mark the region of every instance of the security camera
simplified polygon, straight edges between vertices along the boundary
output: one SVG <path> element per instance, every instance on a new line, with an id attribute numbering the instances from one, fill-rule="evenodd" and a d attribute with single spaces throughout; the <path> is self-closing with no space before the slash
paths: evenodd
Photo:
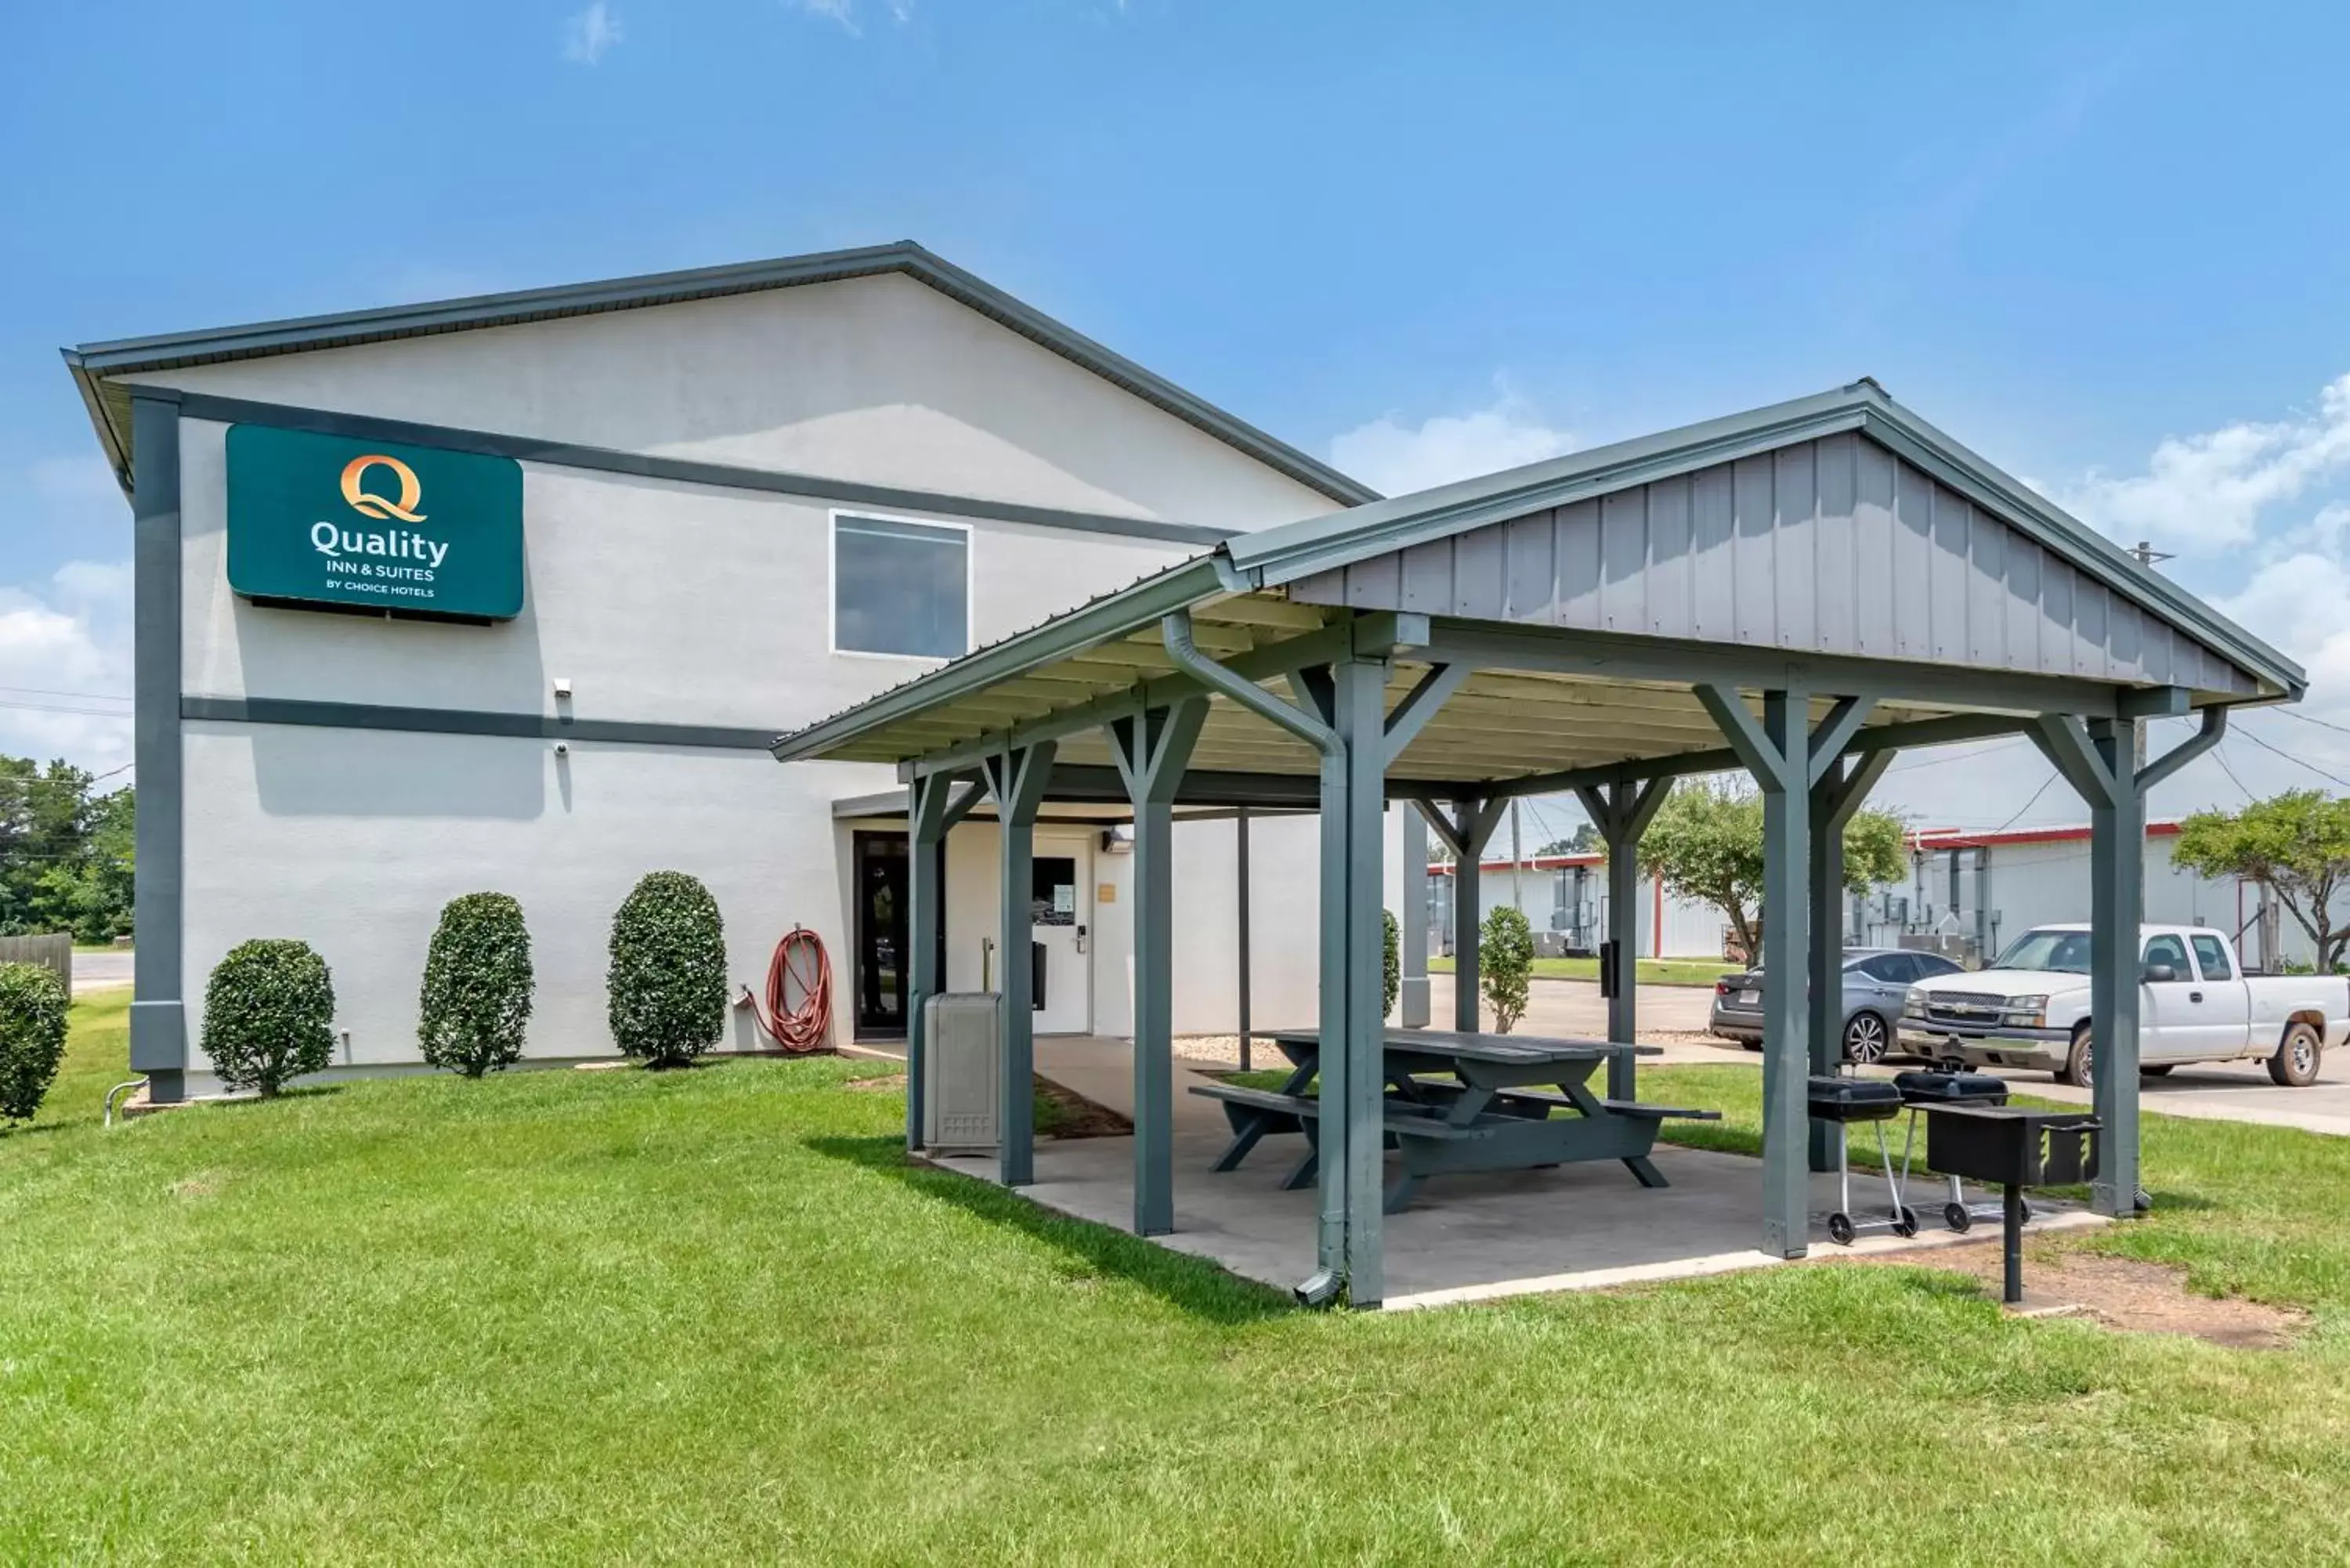
<path id="1" fill-rule="evenodd" d="M 567 741 L 558 741 L 555 743 L 554 750 L 555 754 L 559 757 L 567 756 L 570 749 Z"/>

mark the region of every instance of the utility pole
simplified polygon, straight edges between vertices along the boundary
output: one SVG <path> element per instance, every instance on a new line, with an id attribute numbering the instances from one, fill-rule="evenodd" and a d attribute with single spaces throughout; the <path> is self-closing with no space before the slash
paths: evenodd
<path id="1" fill-rule="evenodd" d="M 1521 839 L 1520 798 L 1513 795 L 1510 804 L 1510 819 L 1512 858 L 1512 903 L 1523 915 L 1522 863 L 1523 859 Z"/>

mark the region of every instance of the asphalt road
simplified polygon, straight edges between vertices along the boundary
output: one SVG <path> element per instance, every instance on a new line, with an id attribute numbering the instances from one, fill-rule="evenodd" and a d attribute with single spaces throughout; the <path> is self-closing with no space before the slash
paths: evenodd
<path id="1" fill-rule="evenodd" d="M 93 950 L 76 950 L 72 960 L 74 990 L 78 992 L 130 986 L 132 979 L 132 951 L 127 948 Z"/>

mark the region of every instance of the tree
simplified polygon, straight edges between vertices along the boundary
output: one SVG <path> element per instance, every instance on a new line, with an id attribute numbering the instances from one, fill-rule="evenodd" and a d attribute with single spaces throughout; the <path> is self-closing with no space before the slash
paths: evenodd
<path id="1" fill-rule="evenodd" d="M 222 1081 L 233 1088 L 255 1087 L 265 1097 L 276 1096 L 290 1079 L 325 1069 L 331 1063 L 335 999 L 328 964 L 307 943 L 293 940 L 253 940 L 234 947 L 214 969 L 207 984 L 201 1043 Z"/>
<path id="2" fill-rule="evenodd" d="M 529 937 L 519 901 L 504 893 L 482 892 L 461 896 L 446 904 L 430 945 L 420 996 L 419 1042 L 424 1061 L 472 1078 L 504 1069 L 520 1059 L 533 1004 L 534 974 Z"/>
<path id="3" fill-rule="evenodd" d="M 1541 857 L 1583 855 L 1604 852 L 1604 841 L 1595 825 L 1586 821 L 1569 838 L 1553 840 L 1541 846 L 1536 852 Z"/>
<path id="4" fill-rule="evenodd" d="M 99 781 L 84 770 L 57 760 L 43 767 L 29 759 L 0 756 L 0 935 L 64 931 L 85 942 L 104 942 L 130 930 L 135 797 L 128 787 L 102 796 L 92 793 Z"/>
<path id="5" fill-rule="evenodd" d="M 614 1040 L 625 1054 L 660 1068 L 687 1064 L 722 1037 L 728 1002 L 723 924 L 717 903 L 699 879 L 681 872 L 662 871 L 647 874 L 623 902 L 613 921 L 608 976 L 608 1020 Z"/>
<path id="6" fill-rule="evenodd" d="M 1648 827 L 1638 852 L 1643 872 L 1658 878 L 1673 895 L 1721 909 L 1751 962 L 1761 960 L 1760 905 L 1763 873 L 1763 801 L 1760 793 L 1721 781 L 1678 784 Z M 1901 820 L 1883 811 L 1856 812 L 1845 830 L 1845 886 L 1855 893 L 1899 878 L 1905 869 Z"/>
<path id="7" fill-rule="evenodd" d="M 1393 1013 L 1399 993 L 1401 974 L 1399 924 L 1393 912 L 1383 909 L 1383 999 L 1381 1015 L 1383 1019 Z"/>
<path id="8" fill-rule="evenodd" d="M 0 1120 L 29 1120 L 35 1116 L 57 1073 L 63 1054 L 68 1026 L 68 999 L 65 986 L 50 970 L 31 963 L 0 963 Z"/>
<path id="9" fill-rule="evenodd" d="M 2313 941 L 2321 972 L 2335 970 L 2350 940 L 2350 929 L 2337 929 L 2333 922 L 2333 898 L 2350 877 L 2350 800 L 2332 798 L 2314 789 L 2289 792 L 2249 804 L 2239 812 L 2200 811 L 2185 819 L 2172 850 L 2173 862 L 2207 877 L 2231 876 L 2251 879 L 2272 890 Z"/>
<path id="10" fill-rule="evenodd" d="M 1534 949 L 1533 932 L 1524 914 L 1513 905 L 1498 905 L 1488 913 L 1482 925 L 1479 950 L 1480 988 L 1494 1014 L 1496 1033 L 1508 1033 L 1525 1011 L 1529 1000 Z"/>

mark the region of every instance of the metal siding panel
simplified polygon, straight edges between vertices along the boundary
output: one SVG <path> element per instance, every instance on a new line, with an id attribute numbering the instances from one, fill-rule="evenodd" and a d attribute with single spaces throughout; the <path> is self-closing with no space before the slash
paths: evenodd
<path id="1" fill-rule="evenodd" d="M 1855 607 L 1856 652 L 1872 657 L 1887 657 L 1897 652 L 1896 537 L 1898 525 L 1893 513 L 1897 463 L 1892 455 L 1873 442 L 1853 440 L 1856 474 L 1853 538 L 1856 585 Z"/>
<path id="2" fill-rule="evenodd" d="M 2079 577 L 2069 563 L 2051 555 L 2043 558 L 2041 594 L 2041 656 L 2043 668 L 2060 673 L 2080 674 L 2085 667 L 2075 620 Z"/>
<path id="3" fill-rule="evenodd" d="M 1931 655 L 1939 661 L 1963 660 L 1967 655 L 1967 614 L 1970 569 L 1967 556 L 1971 508 L 1964 498 L 1939 485 L 1931 486 L 1932 548 L 1930 558 Z"/>
<path id="4" fill-rule="evenodd" d="M 1773 465 L 1773 507 L 1774 622 L 1778 645 L 1810 649 L 1817 647 L 1817 618 L 1814 605 L 1819 568 L 1815 519 L 1820 506 L 1814 443 L 1803 442 L 1778 452 Z"/>
<path id="5" fill-rule="evenodd" d="M 1507 602 L 1507 523 L 1475 529 L 1455 540 L 1454 556 L 1455 599 L 1459 615 L 1482 619 L 1505 619 Z"/>
<path id="6" fill-rule="evenodd" d="M 2109 636 L 2109 596 L 2103 585 L 2076 574 L 2074 622 L 2080 674 L 2098 678 L 2107 677 L 2111 671 Z"/>
<path id="7" fill-rule="evenodd" d="M 1768 456 L 1739 460 L 1733 466 L 1733 545 L 1731 550 L 1734 639 L 1749 646 L 1770 646 L 1776 641 L 1775 579 L 1773 555 L 1775 514 L 1773 481 L 1773 461 Z"/>
<path id="8" fill-rule="evenodd" d="M 1734 545 L 1735 514 L 1733 474 L 1726 464 L 1700 470 L 1692 476 L 1692 536 L 1691 574 L 1693 636 L 1723 640 L 1734 635 L 1736 612 Z"/>
<path id="9" fill-rule="evenodd" d="M 1974 513 L 1970 534 L 1967 621 L 1969 658 L 1977 664 L 2004 668 L 2011 663 L 2007 654 L 2005 569 L 2011 532 L 2003 523 L 1987 513 Z"/>
<path id="10" fill-rule="evenodd" d="M 2069 668 L 2068 662 L 2052 666 L 2046 662 L 2046 641 L 2042 633 L 2043 613 L 2040 601 L 2044 556 L 2037 543 L 2012 531 L 2006 539 L 2005 604 L 2005 646 L 2010 668 L 2040 670 Z"/>
<path id="11" fill-rule="evenodd" d="M 1658 636 L 1688 637 L 1693 632 L 1691 597 L 1692 559 L 1690 483 L 1686 475 L 1648 485 L 1648 558 L 1646 596 L 1649 632 Z"/>
<path id="12" fill-rule="evenodd" d="M 1644 601 L 1647 586 L 1648 498 L 1645 486 L 1603 497 L 1600 508 L 1600 624 L 1607 630 L 1644 632 L 1648 625 Z"/>
<path id="13" fill-rule="evenodd" d="M 1421 613 L 1457 614 L 1452 562 L 1452 540 L 1442 538 L 1409 546 L 1400 553 L 1399 572 L 1400 588 L 1399 608 Z"/>
<path id="14" fill-rule="evenodd" d="M 1507 554 L 1508 618 L 1519 621 L 1535 620 L 1555 625 L 1558 588 L 1555 550 L 1555 514 L 1549 509 L 1513 520 L 1507 525 Z"/>
<path id="15" fill-rule="evenodd" d="M 1346 588 L 1346 573 L 1342 567 L 1315 573 L 1301 578 L 1289 587 L 1291 598 L 1303 602 L 1319 604 L 1343 604 Z"/>
<path id="16" fill-rule="evenodd" d="M 1347 570 L 1347 605 L 1357 608 L 1392 609 L 1398 607 L 1400 589 L 1400 564 L 1398 553 L 1388 552 L 1352 564 Z"/>
<path id="17" fill-rule="evenodd" d="M 2150 616 L 2141 617 L 2143 649 L 2140 664 L 2147 679 L 2157 685 L 2172 684 L 2177 665 L 2174 649 L 2177 639 L 2168 622 Z"/>
<path id="18" fill-rule="evenodd" d="M 1592 629 L 1599 628 L 1600 538 L 1598 505 L 1588 500 L 1556 509 L 1556 546 L 1558 565 L 1558 625 Z"/>
<path id="19" fill-rule="evenodd" d="M 2109 670 L 2117 679 L 2140 679 L 2144 673 L 2144 642 L 2141 613 L 2135 604 L 2116 594 L 2111 597 L 2106 639 L 2110 660 Z"/>
<path id="20" fill-rule="evenodd" d="M 1925 658 L 1930 653 L 1932 483 L 1920 471 L 1897 460 L 1895 467 L 1893 573 L 1895 652 L 1904 657 Z"/>
<path id="21" fill-rule="evenodd" d="M 1814 597 L 1816 632 L 1814 646 L 1823 650 L 1848 654 L 1856 651 L 1859 590 L 1854 543 L 1858 438 L 1844 433 L 1815 442 L 1819 504 L 1815 539 L 1818 591 Z"/>

